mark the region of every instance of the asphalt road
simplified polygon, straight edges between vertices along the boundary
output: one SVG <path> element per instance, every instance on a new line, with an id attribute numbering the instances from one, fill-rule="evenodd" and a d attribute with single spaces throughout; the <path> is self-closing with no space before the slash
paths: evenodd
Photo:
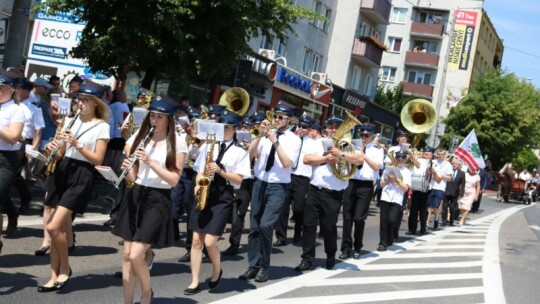
<path id="1" fill-rule="evenodd" d="M 540 274 L 539 267 L 540 207 L 535 204 L 528 207 L 515 203 L 506 204 L 495 202 L 492 195 L 485 195 L 480 213 L 470 215 L 468 226 L 447 228 L 422 237 L 405 237 L 406 216 L 402 225 L 400 242 L 383 253 L 375 252 L 378 241 L 378 209 L 373 205 L 366 227 L 364 254 L 360 260 L 350 259 L 339 264 L 331 272 L 322 268 L 301 274 L 293 270 L 300 261 L 301 247 L 290 245 L 273 249 L 269 281 L 264 283 L 246 282 L 236 279 L 247 268 L 246 243 L 247 237 L 243 237 L 240 255 L 233 257 L 223 257 L 223 283 L 211 293 L 206 288 L 206 284 L 202 284 L 203 292 L 191 297 L 184 296 L 183 291 L 190 282 L 190 264 L 177 262 L 177 258 L 185 252 L 182 240 L 172 247 L 155 249 L 156 258 L 152 274 L 152 285 L 155 295 L 154 303 L 251 303 L 255 301 L 263 303 L 480 303 L 538 303 Z M 38 201 L 33 201 L 29 216 L 21 216 L 18 230 L 13 238 L 4 239 L 4 248 L 0 257 L 0 303 L 123 303 L 121 280 L 113 277 L 114 272 L 120 270 L 122 252 L 117 239 L 102 223 L 107 219 L 108 206 L 101 199 L 92 202 L 86 215 L 76 219 L 74 231 L 77 235 L 77 248 L 69 259 L 74 273 L 68 285 L 58 293 L 41 294 L 36 291 L 37 285 L 46 282 L 49 276 L 48 257 L 36 257 L 33 253 L 40 245 L 42 232 Z M 322 239 L 318 239 L 316 267 L 324 267 L 324 256 Z M 203 263 L 201 281 L 205 281 L 211 274 L 210 263 Z M 223 250 L 228 247 L 227 232 L 218 245 Z"/>

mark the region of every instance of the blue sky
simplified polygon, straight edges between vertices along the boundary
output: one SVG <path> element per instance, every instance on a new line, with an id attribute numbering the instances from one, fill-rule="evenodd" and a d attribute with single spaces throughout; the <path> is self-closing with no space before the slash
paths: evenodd
<path id="1" fill-rule="evenodd" d="M 522 78 L 529 78 L 536 88 L 540 90 L 540 1 L 536 0 L 484 0 L 484 7 L 504 44 L 504 50 L 502 66 Z"/>

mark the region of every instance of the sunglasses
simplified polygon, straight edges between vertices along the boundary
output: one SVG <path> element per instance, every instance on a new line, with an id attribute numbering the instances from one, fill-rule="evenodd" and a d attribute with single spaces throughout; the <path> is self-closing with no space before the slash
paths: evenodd
<path id="1" fill-rule="evenodd" d="M 282 120 L 288 117 L 289 116 L 283 115 L 273 115 L 273 118 L 276 120 Z"/>
<path id="2" fill-rule="evenodd" d="M 395 156 L 395 159 L 405 159 L 405 157 L 401 156 Z"/>
<path id="3" fill-rule="evenodd" d="M 371 136 L 371 134 L 363 134 L 359 135 L 363 138 L 365 137 L 366 138 Z"/>
<path id="4" fill-rule="evenodd" d="M 308 129 L 311 127 L 307 125 L 300 125 L 299 128 L 304 129 Z"/>

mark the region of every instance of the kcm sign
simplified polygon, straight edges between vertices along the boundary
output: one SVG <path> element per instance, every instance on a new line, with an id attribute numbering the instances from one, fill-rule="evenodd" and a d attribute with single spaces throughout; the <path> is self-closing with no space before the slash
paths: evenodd
<path id="1" fill-rule="evenodd" d="M 319 82 L 291 69 L 278 64 L 278 69 L 276 78 L 273 86 L 306 99 L 308 99 L 325 106 L 329 105 L 331 99 L 332 87 L 324 83 Z"/>

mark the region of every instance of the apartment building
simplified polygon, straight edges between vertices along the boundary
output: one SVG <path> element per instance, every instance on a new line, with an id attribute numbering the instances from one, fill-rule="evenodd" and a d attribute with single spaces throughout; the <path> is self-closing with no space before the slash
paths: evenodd
<path id="1" fill-rule="evenodd" d="M 503 45 L 486 13 L 483 9 L 483 2 L 474 0 L 439 1 L 429 0 L 393 0 L 389 24 L 386 29 L 385 42 L 388 46 L 388 51 L 383 54 L 378 83 L 391 88 L 401 84 L 405 95 L 426 99 L 432 102 L 439 116 L 435 127 L 430 131 L 429 144 L 438 146 L 438 137 L 444 133 L 444 124 L 440 119 L 447 116 L 452 107 L 456 105 L 467 92 L 474 78 L 491 69 L 499 69 L 502 60 Z"/>

